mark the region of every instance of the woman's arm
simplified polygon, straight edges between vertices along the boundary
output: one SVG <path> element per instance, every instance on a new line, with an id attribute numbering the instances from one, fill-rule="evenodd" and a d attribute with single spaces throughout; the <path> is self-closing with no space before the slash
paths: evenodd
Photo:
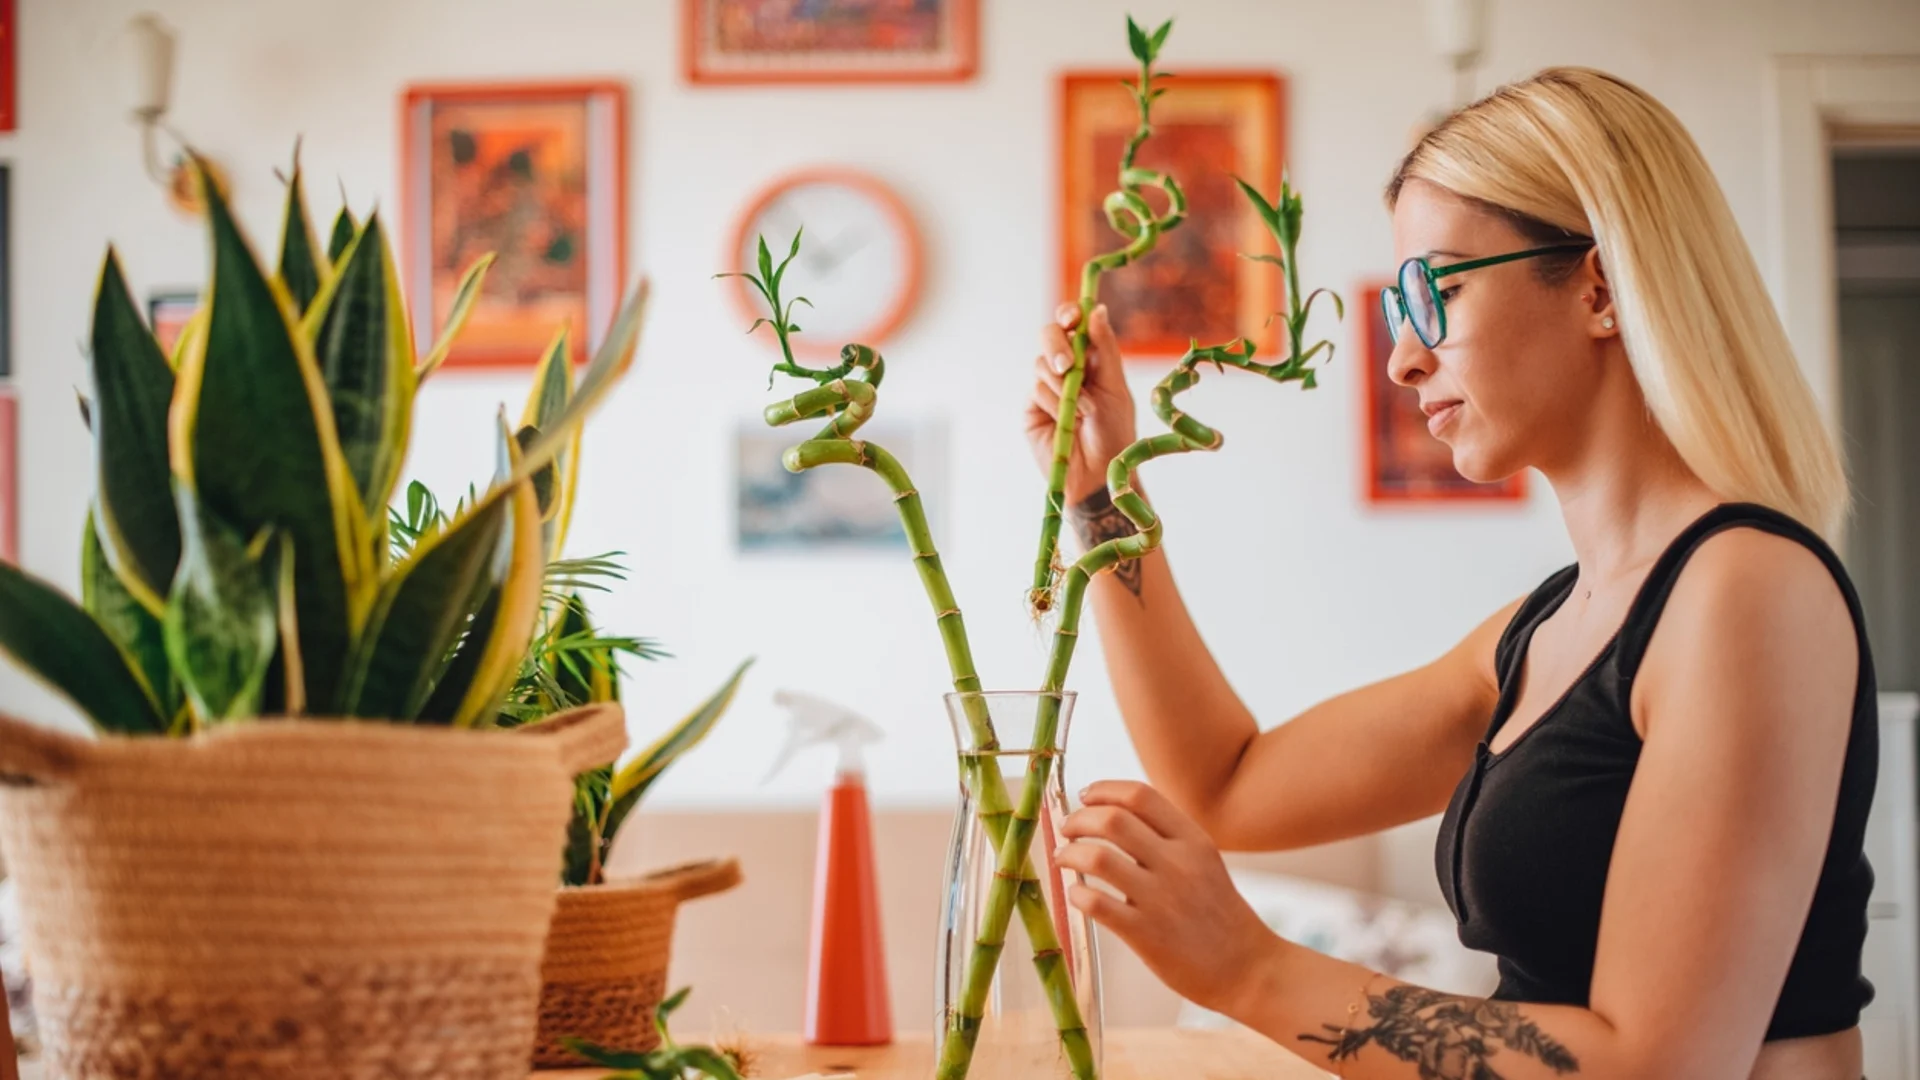
<path id="1" fill-rule="evenodd" d="M 1209 833 L 1217 846 L 1236 850 L 1270 850 L 1303 846 L 1371 832 L 1440 812 L 1467 765 L 1496 701 L 1493 649 L 1517 602 L 1490 617 L 1448 653 L 1419 669 L 1337 696 L 1264 733 L 1231 687 L 1186 611 L 1162 549 L 1096 578 L 1089 590 L 1099 636 L 1123 718 L 1151 781 Z M 1120 353 L 1104 307 L 1092 315 L 1087 372 L 1067 488 L 1071 519 L 1084 547 L 1132 531 L 1107 497 L 1103 479 L 1108 462 L 1135 439 L 1134 403 L 1121 372 Z M 1027 420 L 1030 437 L 1041 463 L 1049 462 L 1068 330 L 1078 319 L 1077 307 L 1064 304 L 1056 324 L 1046 328 Z"/>
<path id="2" fill-rule="evenodd" d="M 1750 1075 L 1807 915 L 1831 830 L 1859 667 L 1852 622 L 1838 589 L 1818 558 L 1792 542 L 1743 529 L 1715 536 L 1696 553 L 1670 599 L 1635 687 L 1646 737 L 1611 862 L 1589 1008 L 1489 1002 L 1409 986 L 1276 938 L 1240 898 L 1206 836 L 1168 801 L 1142 784 L 1102 782 L 1082 793 L 1086 807 L 1063 821 L 1060 863 L 1114 885 L 1124 898 L 1076 885 L 1069 899 L 1119 935 L 1178 993 L 1235 1018 L 1351 1080 L 1488 1076 L 1525 1080 L 1572 1075 L 1640 1080 L 1732 1080 Z"/>

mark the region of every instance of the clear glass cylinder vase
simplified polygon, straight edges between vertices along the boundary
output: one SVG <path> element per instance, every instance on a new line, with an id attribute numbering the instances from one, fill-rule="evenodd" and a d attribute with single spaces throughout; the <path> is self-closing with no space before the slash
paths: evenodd
<path id="1" fill-rule="evenodd" d="M 1101 991 L 1094 928 L 1085 915 L 1067 903 L 1066 890 L 1083 879 L 1053 862 L 1060 821 L 1069 811 L 1064 778 L 1065 752 L 1075 695 L 1069 692 L 987 692 L 945 695 L 958 757 L 961 796 L 946 861 L 935 988 L 935 1080 L 1000 1078 L 1098 1080 L 1101 1060 Z M 1004 846 L 1026 840 L 1024 860 L 1003 854 Z"/>

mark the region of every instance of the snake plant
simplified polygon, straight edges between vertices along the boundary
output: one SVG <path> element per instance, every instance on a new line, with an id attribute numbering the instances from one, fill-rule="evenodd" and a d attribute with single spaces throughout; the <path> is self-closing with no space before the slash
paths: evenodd
<path id="1" fill-rule="evenodd" d="M 323 248 L 307 215 L 298 160 L 290 177 L 277 268 L 269 274 L 252 250 L 222 193 L 197 158 L 212 254 L 207 299 L 166 356 L 136 310 L 115 253 L 109 248 L 100 275 L 88 340 L 93 393 L 81 403 L 96 446 L 96 486 L 82 545 L 80 602 L 13 566 L 0 565 L 0 648 L 71 701 L 103 732 L 175 736 L 264 715 L 375 718 L 399 722 L 469 727 L 495 725 L 539 621 L 544 572 L 564 519 L 549 497 L 575 457 L 581 423 L 631 367 L 646 304 L 644 281 L 624 303 L 577 385 L 515 429 L 502 414 L 494 483 L 397 557 L 384 524 L 408 446 L 417 389 L 438 367 L 474 306 L 490 257 L 479 259 L 460 282 L 436 345 L 418 357 L 385 223 L 376 213 L 361 223 L 342 210 Z"/>

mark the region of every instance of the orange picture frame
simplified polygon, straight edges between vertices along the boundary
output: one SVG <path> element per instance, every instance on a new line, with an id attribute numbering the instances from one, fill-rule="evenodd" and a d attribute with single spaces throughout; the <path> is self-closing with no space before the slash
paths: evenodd
<path id="1" fill-rule="evenodd" d="M 582 363 L 610 324 L 627 274 L 628 89 L 622 82 L 608 80 L 477 84 L 417 84 L 401 94 L 400 144 L 403 274 L 415 315 L 416 348 L 427 350 L 443 324 L 461 276 L 477 256 L 491 250 L 496 257 L 471 317 L 446 362 L 447 367 L 532 367 L 561 324 L 569 325 L 572 360 Z"/>
<path id="2" fill-rule="evenodd" d="M 1189 199 L 1189 216 L 1179 227 L 1163 235 L 1155 251 L 1134 264 L 1102 277 L 1101 300 L 1108 305 L 1123 352 L 1130 360 L 1162 360 L 1182 355 L 1192 340 L 1215 344 L 1246 335 L 1268 350 L 1275 339 L 1270 317 L 1283 306 L 1283 280 L 1278 267 L 1239 256 L 1278 253 L 1272 237 L 1233 180 L 1237 174 L 1270 198 L 1277 196 L 1286 146 L 1285 78 L 1271 71 L 1184 71 L 1157 84 L 1168 92 L 1153 105 L 1154 135 L 1140 150 L 1136 164 L 1172 174 Z M 1065 72 L 1059 83 L 1058 283 L 1063 300 L 1077 299 L 1084 262 L 1125 242 L 1107 225 L 1101 203 L 1116 187 L 1120 152 L 1137 125 L 1137 107 L 1123 83 L 1137 78 L 1137 71 L 1115 70 Z M 1147 199 L 1158 208 L 1165 204 L 1155 191 Z"/>
<path id="3" fill-rule="evenodd" d="M 1378 507 L 1453 503 L 1500 504 L 1524 502 L 1527 496 L 1527 477 L 1524 471 L 1497 483 L 1483 484 L 1463 478 L 1453 466 L 1451 450 L 1429 432 L 1415 390 L 1393 383 L 1387 370 L 1394 346 L 1380 311 L 1379 294 L 1393 280 L 1380 278 L 1360 282 L 1349 299 L 1348 311 L 1357 317 L 1355 349 L 1363 369 L 1361 430 L 1364 438 L 1362 487 L 1367 502 Z"/>
<path id="4" fill-rule="evenodd" d="M 878 178 L 858 170 L 834 166 L 819 166 L 794 170 L 771 181 L 748 200 L 730 232 L 731 245 L 723 255 L 723 265 L 733 270 L 752 237 L 756 222 L 775 199 L 798 186 L 823 183 L 849 187 L 876 201 L 886 212 L 903 243 L 907 265 L 899 296 L 872 325 L 857 332 L 850 339 L 879 347 L 905 324 L 920 298 L 924 277 L 924 248 L 919 229 L 907 205 L 895 190 Z M 730 277 L 736 309 L 747 324 L 766 314 L 765 302 L 743 277 Z M 845 343 L 802 335 L 794 336 L 789 343 L 797 357 L 815 359 L 836 357 Z"/>
<path id="5" fill-rule="evenodd" d="M 794 13 L 794 4 L 772 0 L 682 0 L 682 64 L 684 77 L 693 84 L 722 85 L 817 83 L 958 82 L 974 79 L 979 67 L 979 0 L 932 0 L 932 13 L 917 12 L 918 5 L 862 5 L 842 11 L 830 0 L 818 6 L 828 10 L 813 21 Z M 722 39 L 732 33 L 742 44 L 730 50 Z M 838 25 L 825 25 L 837 14 Z"/>

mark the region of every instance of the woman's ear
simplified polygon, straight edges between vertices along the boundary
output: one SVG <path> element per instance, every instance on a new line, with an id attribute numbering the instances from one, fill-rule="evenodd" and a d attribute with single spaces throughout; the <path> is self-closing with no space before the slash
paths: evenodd
<path id="1" fill-rule="evenodd" d="M 1610 337 L 1618 335 L 1618 321 L 1610 288 L 1607 281 L 1598 246 L 1587 251 L 1575 275 L 1582 287 L 1581 301 L 1583 312 L 1590 318 L 1593 333 L 1598 337 Z"/>

